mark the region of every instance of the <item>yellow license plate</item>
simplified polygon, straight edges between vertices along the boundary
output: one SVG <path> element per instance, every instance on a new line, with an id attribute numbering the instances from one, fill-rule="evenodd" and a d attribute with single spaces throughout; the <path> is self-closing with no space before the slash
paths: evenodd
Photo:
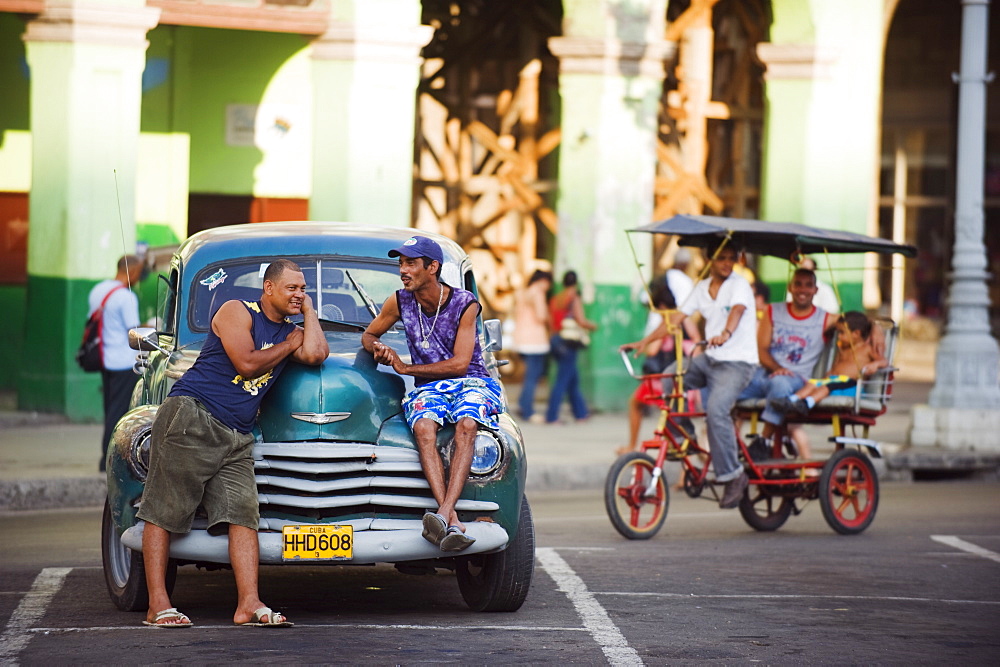
<path id="1" fill-rule="evenodd" d="M 353 527 L 349 525 L 285 525 L 283 529 L 283 547 L 282 552 L 283 560 L 303 561 L 348 560 L 353 559 Z"/>

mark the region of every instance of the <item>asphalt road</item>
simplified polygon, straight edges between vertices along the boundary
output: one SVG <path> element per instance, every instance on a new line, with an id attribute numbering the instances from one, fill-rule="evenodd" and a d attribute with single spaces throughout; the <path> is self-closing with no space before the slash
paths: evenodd
<path id="1" fill-rule="evenodd" d="M 520 612 L 484 615 L 466 610 L 452 573 L 409 577 L 390 568 L 266 568 L 262 573 L 262 598 L 298 623 L 290 630 L 239 628 L 230 625 L 235 593 L 231 573 L 180 568 L 173 601 L 198 624 L 184 631 L 142 628 L 142 614 L 116 611 L 105 592 L 100 562 L 100 509 L 0 514 L 0 664 L 227 662 L 394 664 L 433 662 L 504 664 L 514 663 L 653 664 L 673 663 L 868 664 L 997 663 L 1000 658 L 1000 485 L 993 482 L 884 483 L 875 524 L 859 536 L 839 536 L 827 526 L 815 502 L 776 533 L 754 533 L 735 511 L 722 511 L 708 502 L 674 494 L 664 531 L 649 541 L 630 542 L 617 535 L 606 518 L 599 491 L 535 493 L 532 497 L 538 544 L 533 588 Z"/>

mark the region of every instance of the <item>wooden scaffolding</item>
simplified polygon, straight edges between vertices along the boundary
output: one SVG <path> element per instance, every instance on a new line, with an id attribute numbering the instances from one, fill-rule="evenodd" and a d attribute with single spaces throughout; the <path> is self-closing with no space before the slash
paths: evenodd
<path id="1" fill-rule="evenodd" d="M 473 257 L 484 307 L 491 316 L 503 316 L 511 310 L 513 294 L 531 272 L 551 259 L 559 224 L 550 199 L 555 183 L 555 163 L 551 156 L 561 140 L 558 124 L 558 61 L 548 51 L 546 40 L 561 33 L 561 1 L 515 2 L 425 0 L 423 22 L 436 28 L 434 38 L 424 51 L 425 63 L 419 89 L 417 141 L 414 189 L 414 225 L 455 238 Z M 755 216 L 758 206 L 763 97 L 762 66 L 756 58 L 756 44 L 766 39 L 770 21 L 768 0 L 670 0 L 666 39 L 679 43 L 676 54 L 666 66 L 657 149 L 658 162 L 654 196 L 654 220 L 681 212 Z M 670 264 L 673 248 L 657 246 L 654 261 Z"/>

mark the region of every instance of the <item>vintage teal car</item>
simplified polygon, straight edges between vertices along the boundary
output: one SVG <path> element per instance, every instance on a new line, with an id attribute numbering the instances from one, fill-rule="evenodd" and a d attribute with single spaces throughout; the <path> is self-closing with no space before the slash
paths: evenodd
<path id="1" fill-rule="evenodd" d="M 172 384 L 196 359 L 216 308 L 229 299 L 258 300 L 264 267 L 276 257 L 292 258 L 302 269 L 331 351 L 326 362 L 316 368 L 290 363 L 262 405 L 255 431 L 254 461 L 260 509 L 260 562 L 264 565 L 366 565 L 389 562 L 405 573 L 424 573 L 439 568 L 454 569 L 463 598 L 473 610 L 514 611 L 522 605 L 530 586 L 534 559 L 534 523 L 525 493 L 526 460 L 520 430 L 508 414 L 501 415 L 499 430 L 480 429 L 471 473 L 457 508 L 476 544 L 458 556 L 448 557 L 421 537 L 421 514 L 436 507 L 420 466 L 413 436 L 402 416 L 400 401 L 413 382 L 378 364 L 361 346 L 361 334 L 387 297 L 401 287 L 397 261 L 386 255 L 418 230 L 328 223 L 287 222 L 229 226 L 198 233 L 180 245 L 162 282 L 157 328 L 131 331 L 133 346 L 140 350 L 136 369 L 141 375 L 128 412 L 116 427 L 107 458 L 108 494 L 103 520 L 102 551 L 106 583 L 113 602 L 123 610 L 146 609 L 147 599 L 141 550 L 143 522 L 135 519 L 147 470 L 152 419 Z M 209 535 L 203 517 L 196 518 L 192 532 L 172 538 L 167 583 L 172 586 L 178 565 L 220 566 L 228 564 L 227 537 Z M 454 241 L 427 233 L 443 247 L 443 280 L 476 292 L 470 259 Z M 495 351 L 501 348 L 499 321 L 479 321 L 478 329 L 486 364 L 496 374 Z M 409 357 L 402 328 L 385 333 L 381 340 Z M 447 452 L 453 429 L 442 429 L 438 438 L 442 452 Z"/>

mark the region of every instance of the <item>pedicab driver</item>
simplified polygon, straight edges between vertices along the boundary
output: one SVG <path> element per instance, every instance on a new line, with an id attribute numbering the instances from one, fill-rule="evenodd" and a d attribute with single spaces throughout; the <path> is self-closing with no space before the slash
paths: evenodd
<path id="1" fill-rule="evenodd" d="M 455 507 L 470 472 L 478 423 L 498 429 L 497 415 L 505 411 L 500 384 L 486 371 L 476 331 L 476 322 L 481 306 L 472 293 L 441 281 L 443 256 L 440 246 L 428 238 L 414 236 L 387 254 L 398 258 L 402 288 L 386 300 L 379 314 L 362 335 L 362 344 L 378 362 L 392 367 L 398 374 L 414 376 L 416 386 L 402 399 L 405 417 L 415 436 L 422 467 L 437 505 L 437 512 L 427 512 L 423 518 L 423 537 L 446 552 L 463 551 L 475 541 L 460 520 Z M 405 364 L 393 349 L 381 342 L 379 337 L 401 319 L 404 327 L 412 363 Z M 437 446 L 437 432 L 446 423 L 455 423 L 455 438 L 447 478 Z"/>
<path id="2" fill-rule="evenodd" d="M 259 510 L 252 455 L 253 437 L 251 433 L 261 401 L 281 373 L 289 359 L 315 366 L 325 361 L 329 352 L 299 266 L 284 258 L 269 264 L 263 275 L 263 290 L 259 302 L 226 301 L 213 317 L 207 340 L 193 366 L 177 381 L 158 410 L 153 425 L 149 472 L 137 517 L 147 522 L 141 538 L 150 606 L 144 624 L 164 628 L 191 627 L 191 620 L 172 606 L 164 584 L 171 534 L 189 532 L 198 505 L 205 506 L 210 534 L 228 534 L 228 548 L 239 597 L 233 619 L 235 624 L 279 627 L 291 625 L 282 614 L 272 611 L 258 599 L 258 538 Z M 302 313 L 304 329 L 295 325 L 287 318 Z"/>
<path id="3" fill-rule="evenodd" d="M 684 374 L 684 389 L 708 388 L 706 418 L 712 463 L 717 481 L 726 483 L 720 503 L 721 508 L 735 508 L 748 484 L 748 478 L 738 458 L 738 447 L 731 413 L 737 398 L 750 381 L 758 363 L 754 293 L 748 281 L 733 271 L 739 252 L 728 245 L 712 255 L 709 276 L 697 283 L 691 295 L 670 318 L 670 327 L 675 327 L 697 310 L 705 318 L 706 352 L 693 357 Z M 640 341 L 623 345 L 622 350 L 644 349 L 651 342 L 669 334 L 668 321 L 664 320 L 659 327 Z"/>

